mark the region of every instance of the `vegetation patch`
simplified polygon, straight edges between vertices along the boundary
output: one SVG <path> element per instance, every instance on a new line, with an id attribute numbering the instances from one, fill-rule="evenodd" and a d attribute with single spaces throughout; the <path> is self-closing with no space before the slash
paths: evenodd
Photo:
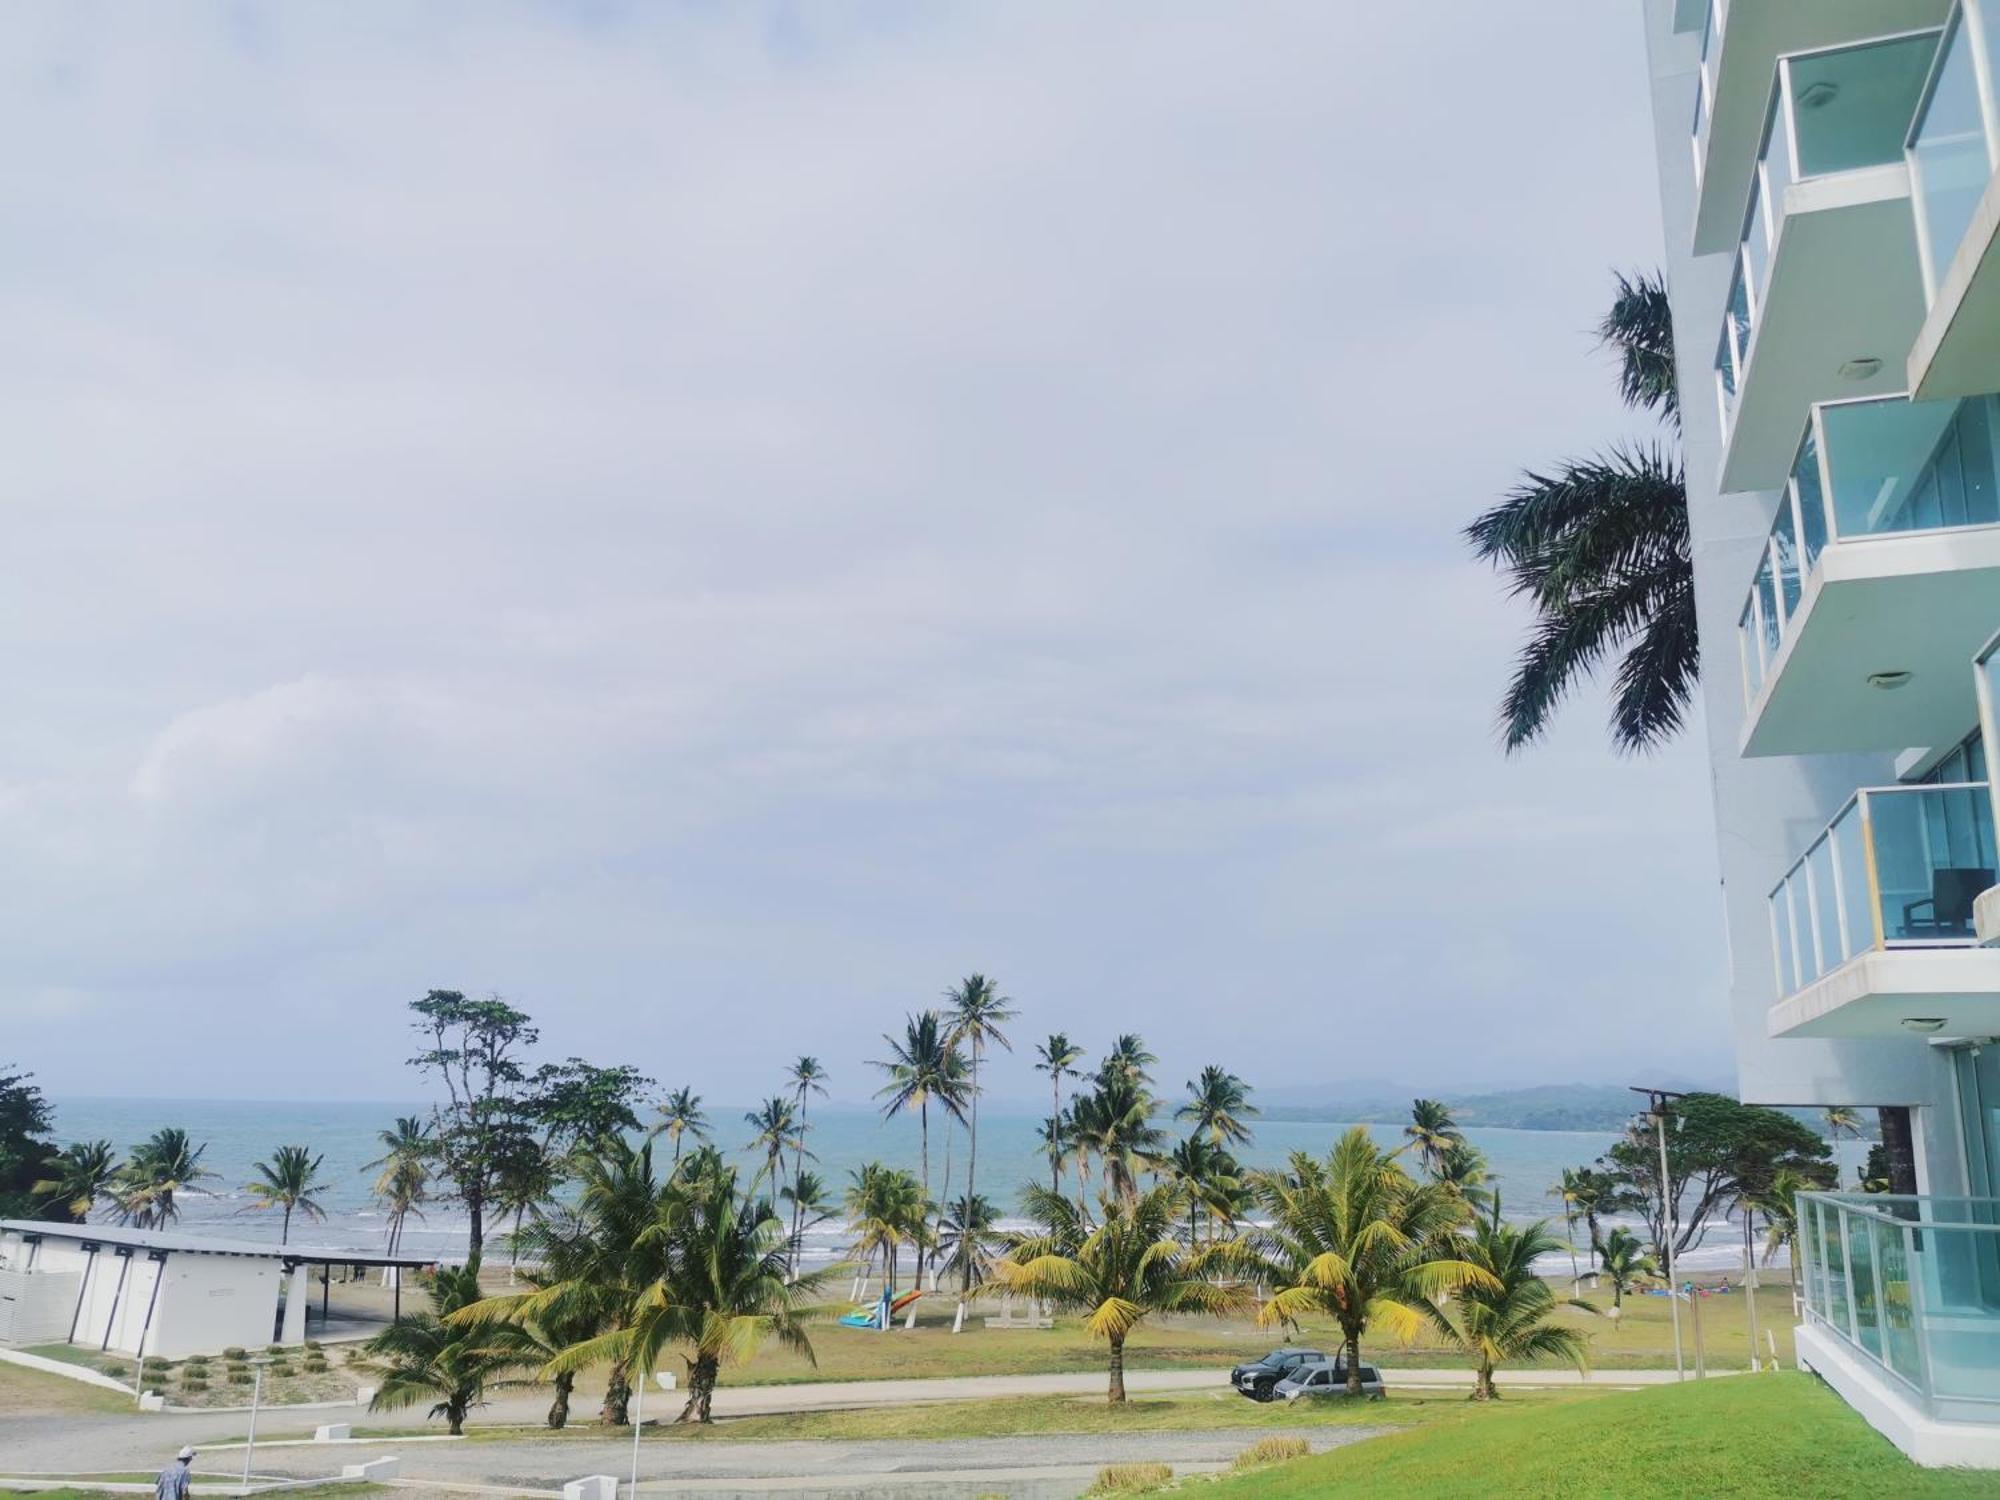
<path id="1" fill-rule="evenodd" d="M 1265 1467 L 1276 1464 L 1293 1461 L 1310 1456 L 1310 1444 L 1303 1438 L 1284 1436 L 1271 1436 L 1259 1440 L 1241 1452 L 1234 1461 L 1233 1468 L 1241 1470 Z"/>
<path id="2" fill-rule="evenodd" d="M 1086 1495 L 1142 1494 L 1162 1489 L 1173 1480 L 1173 1469 L 1165 1463 L 1128 1463 L 1101 1468 Z"/>

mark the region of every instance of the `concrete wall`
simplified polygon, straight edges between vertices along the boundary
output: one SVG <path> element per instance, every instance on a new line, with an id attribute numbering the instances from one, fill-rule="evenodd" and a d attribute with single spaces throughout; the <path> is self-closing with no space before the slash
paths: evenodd
<path id="1" fill-rule="evenodd" d="M 1780 499 L 1778 493 L 1717 494 L 1721 433 L 1711 370 L 1731 268 L 1729 255 L 1693 256 L 1691 247 L 1694 186 L 1690 134 L 1700 33 L 1672 31 L 1673 0 L 1644 0 L 1668 281 L 1673 305 L 1700 636 L 1703 646 L 1702 707 L 1711 764 L 1731 987 L 1731 1012 L 1742 1097 L 1753 1102 L 1807 1105 L 1911 1105 L 1925 1191 L 1963 1192 L 1963 1162 L 1949 1058 L 1921 1039 L 1898 1037 L 1850 1041 L 1774 1040 L 1766 1032 L 1766 1012 L 1778 997 L 1766 896 L 1781 876 L 1857 787 L 1894 782 L 1894 758 L 1886 754 L 1744 759 L 1736 752 L 1745 717 L 1735 627 Z"/>
<path id="2" fill-rule="evenodd" d="M 67 1288 L 59 1325 L 46 1338 L 59 1341 L 68 1334 L 80 1287 L 83 1297 L 73 1342 L 82 1347 L 137 1354 L 143 1333 L 146 1353 L 172 1359 L 234 1346 L 260 1348 L 273 1341 L 281 1272 L 277 1260 L 173 1250 L 160 1262 L 140 1248 L 121 1258 L 113 1246 L 103 1246 L 94 1256 L 74 1241 L 43 1240 L 30 1273 L 15 1273 L 21 1280 L 59 1282 Z M 6 1247 L 8 1261 L 16 1266 L 25 1260 L 18 1246 Z M 153 1304 L 151 1327 L 146 1327 L 149 1303 Z M 154 1280 L 160 1282 L 157 1301 L 153 1302 Z"/>
<path id="3" fill-rule="evenodd" d="M 75 1273 L 0 1270 L 0 1343 L 31 1345 L 63 1341 L 69 1332 L 69 1321 L 81 1280 Z"/>

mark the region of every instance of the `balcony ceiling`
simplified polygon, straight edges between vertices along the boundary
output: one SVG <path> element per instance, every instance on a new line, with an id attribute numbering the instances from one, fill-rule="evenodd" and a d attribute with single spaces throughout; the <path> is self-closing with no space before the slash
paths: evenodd
<path id="1" fill-rule="evenodd" d="M 1745 756 L 1798 755 L 1948 745 L 1966 735 L 1977 716 L 1973 657 L 1993 635 L 2000 592 L 2000 526 L 1944 532 L 1922 532 L 1838 542 L 1825 548 L 1771 673 L 1751 710 L 1741 744 Z M 1892 670 L 1914 674 L 1904 686 L 1889 691 L 1868 684 L 1868 676 Z"/>
<path id="2" fill-rule="evenodd" d="M 2000 950 L 1975 948 L 1875 950 L 1861 955 L 1805 989 L 1770 1007 L 1766 1029 L 1772 1038 L 1872 1038 L 1913 1036 L 1901 1023 L 1910 1017 L 1937 1018 L 1946 1023 L 1936 1033 L 1916 1033 L 1941 1037 L 2000 1035 Z"/>
<path id="3" fill-rule="evenodd" d="M 1894 163 L 1796 183 L 1785 194 L 1786 211 L 1740 388 L 1719 484 L 1722 493 L 1781 488 L 1793 461 L 1808 408 L 1814 402 L 1901 392 L 1905 374 L 1900 362 L 1923 321 L 1924 302 L 1905 167 Z M 1863 380 L 1841 376 L 1842 365 L 1860 358 L 1880 359 L 1880 370 Z"/>
<path id="4" fill-rule="evenodd" d="M 1920 401 L 2000 391 L 2000 173 L 1988 182 L 1966 235 L 1945 274 L 1907 363 L 1908 387 Z"/>
<path id="5" fill-rule="evenodd" d="M 1731 0 L 1719 55 L 1713 60 L 1718 84 L 1695 220 L 1694 248 L 1697 255 L 1727 251 L 1738 241 L 1779 56 L 1943 24 L 1951 5 L 1945 0 Z"/>

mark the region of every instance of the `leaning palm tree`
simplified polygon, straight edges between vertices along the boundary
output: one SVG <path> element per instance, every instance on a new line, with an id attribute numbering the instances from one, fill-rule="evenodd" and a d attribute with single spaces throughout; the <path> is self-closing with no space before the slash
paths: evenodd
<path id="1" fill-rule="evenodd" d="M 970 1056 L 967 1174 L 963 1201 L 957 1206 L 961 1218 L 969 1218 L 975 1193 L 978 1135 L 979 1068 L 985 1046 L 992 1044 L 1011 1052 L 1011 1043 L 999 1027 L 1016 1015 L 1010 998 L 1000 993 L 994 980 L 974 972 L 947 993 L 949 1040 L 953 1046 L 966 1046 Z M 970 1294 L 973 1266 L 971 1258 L 962 1260 L 961 1300 Z"/>
<path id="2" fill-rule="evenodd" d="M 1597 1309 L 1578 1299 L 1558 1299 L 1532 1267 L 1535 1258 L 1561 1248 L 1542 1222 L 1516 1227 L 1499 1221 L 1497 1206 L 1493 1217 L 1480 1219 L 1462 1252 L 1464 1259 L 1487 1273 L 1487 1278 L 1462 1284 L 1453 1295 L 1427 1299 L 1426 1312 L 1443 1339 L 1472 1358 L 1476 1376 L 1471 1400 L 1485 1401 L 1497 1398 L 1494 1369 L 1503 1362 L 1541 1356 L 1565 1359 L 1582 1371 L 1586 1368 L 1587 1340 L 1577 1331 L 1551 1321 L 1560 1304 L 1595 1313 Z"/>
<path id="3" fill-rule="evenodd" d="M 168 1228 L 179 1216 L 181 1196 L 202 1191 L 195 1184 L 218 1176 L 201 1165 L 207 1145 L 195 1145 L 183 1129 L 167 1126 L 133 1148 L 130 1158 L 121 1170 L 114 1191 L 119 1217 L 137 1228 Z"/>
<path id="4" fill-rule="evenodd" d="M 325 1217 L 324 1209 L 314 1195 L 325 1186 L 319 1174 L 324 1157 L 312 1155 L 307 1147 L 300 1145 L 285 1145 L 277 1148 L 269 1161 L 256 1163 L 252 1169 L 259 1175 L 244 1188 L 253 1200 L 250 1207 L 263 1210 L 280 1210 L 282 1214 L 281 1244 L 288 1244 L 290 1223 L 295 1212 L 315 1221 Z"/>
<path id="5" fill-rule="evenodd" d="M 994 1269 L 993 1281 L 1010 1292 L 1086 1312 L 1085 1328 L 1109 1345 L 1108 1399 L 1113 1404 L 1125 1402 L 1124 1348 L 1132 1329 L 1150 1313 L 1230 1313 L 1248 1306 L 1248 1288 L 1208 1278 L 1200 1257 L 1173 1237 L 1177 1196 L 1171 1188 L 1155 1188 L 1128 1201 L 1106 1200 L 1102 1223 L 1090 1228 L 1063 1195 L 1034 1186 L 1027 1190 L 1029 1216 L 1044 1226 L 1041 1232 L 1020 1237 Z"/>
<path id="6" fill-rule="evenodd" d="M 393 1127 L 377 1134 L 384 1151 L 383 1156 L 364 1165 L 364 1170 L 380 1170 L 371 1190 L 387 1214 L 387 1252 L 393 1256 L 399 1247 L 408 1215 L 414 1213 L 423 1218 L 419 1205 L 426 1198 L 435 1150 L 428 1123 L 417 1117 L 398 1117 Z"/>
<path id="7" fill-rule="evenodd" d="M 884 1118 L 915 1109 L 920 1115 L 920 1182 L 923 1203 L 929 1205 L 929 1108 L 934 1099 L 949 1120 L 964 1121 L 965 1089 L 953 1061 L 957 1050 L 949 1039 L 945 1020 L 934 1010 L 907 1017 L 902 1040 L 885 1034 L 883 1040 L 891 1050 L 889 1058 L 869 1064 L 885 1072 L 888 1081 L 875 1097 L 885 1100 Z M 927 1231 L 919 1239 L 920 1246 L 930 1238 Z"/>
<path id="8" fill-rule="evenodd" d="M 1457 1195 L 1472 1208 L 1489 1207 L 1497 1201 L 1494 1192 L 1487 1187 L 1488 1162 L 1483 1153 L 1469 1144 L 1461 1143 L 1447 1147 L 1433 1175 L 1433 1180 Z"/>
<path id="9" fill-rule="evenodd" d="M 1050 1078 L 1052 1090 L 1052 1112 L 1045 1124 L 1045 1135 L 1051 1172 L 1051 1191 L 1060 1191 L 1061 1166 L 1066 1153 L 1062 1139 L 1063 1129 L 1062 1080 L 1079 1076 L 1076 1065 L 1083 1057 L 1083 1049 L 1075 1044 L 1063 1033 L 1054 1033 L 1036 1047 L 1035 1070 L 1046 1073 Z"/>
<path id="10" fill-rule="evenodd" d="M 835 1205 L 829 1195 L 828 1184 L 814 1171 L 800 1169 L 782 1191 L 780 1197 L 790 1213 L 792 1221 L 792 1265 L 796 1269 L 802 1235 L 832 1217 Z"/>
<path id="11" fill-rule="evenodd" d="M 1765 1263 L 1769 1264 L 1781 1247 L 1788 1251 L 1792 1285 L 1795 1295 L 1800 1285 L 1800 1269 L 1798 1245 L 1798 1195 L 1819 1186 L 1792 1168 L 1784 1168 L 1774 1173 L 1766 1190 L 1752 1199 L 1745 1207 L 1746 1216 L 1752 1209 L 1763 1214 L 1766 1220 Z"/>
<path id="12" fill-rule="evenodd" d="M 827 1097 L 826 1070 L 815 1057 L 801 1055 L 788 1070 L 788 1079 L 793 1089 L 793 1101 L 797 1110 L 798 1139 L 793 1166 L 793 1183 L 799 1183 L 804 1177 L 805 1137 L 810 1128 L 807 1119 L 810 1095 Z M 796 1268 L 798 1239 L 803 1230 L 798 1218 L 803 1206 L 788 1190 L 781 1190 L 780 1196 L 792 1203 L 792 1261 Z"/>
<path id="13" fill-rule="evenodd" d="M 1216 1065 L 1204 1066 L 1198 1079 L 1187 1082 L 1190 1098 L 1176 1110 L 1175 1119 L 1193 1121 L 1196 1131 L 1206 1134 L 1211 1144 L 1217 1146 L 1240 1145 L 1250 1141 L 1252 1132 L 1245 1121 L 1262 1113 L 1248 1101 L 1252 1089 L 1238 1076 Z"/>
<path id="14" fill-rule="evenodd" d="M 1563 464 L 1551 473 L 1528 472 L 1502 503 L 1481 515 L 1465 532 L 1476 554 L 1507 574 L 1511 592 L 1529 601 L 1537 617 L 1501 706 L 1503 741 L 1510 752 L 1538 739 L 1571 689 L 1612 653 L 1623 653 L 1613 683 L 1612 732 L 1615 745 L 1628 752 L 1658 748 L 1682 728 L 1698 675 L 1699 656 L 1684 474 L 1677 450 L 1680 425 L 1670 312 L 1663 277 L 1620 275 L 1614 304 L 1599 328 L 1600 341 L 1620 355 L 1620 392 L 1627 405 L 1657 412 L 1671 430 L 1667 444 L 1614 448 L 1594 458 Z"/>
<path id="15" fill-rule="evenodd" d="M 753 1128 L 754 1134 L 747 1147 L 763 1153 L 764 1163 L 757 1181 L 769 1183 L 768 1191 L 774 1196 L 782 1189 L 784 1152 L 795 1148 L 804 1155 L 804 1131 L 800 1128 L 798 1113 L 791 1100 L 784 1096 L 773 1096 L 755 1110 L 744 1113 L 744 1122 Z"/>
<path id="16" fill-rule="evenodd" d="M 1259 1312 L 1260 1324 L 1295 1324 L 1307 1313 L 1331 1317 L 1341 1330 L 1350 1395 L 1361 1393 L 1361 1339 L 1373 1328 L 1407 1343 L 1424 1326 L 1426 1305 L 1467 1285 L 1494 1285 L 1493 1274 L 1465 1257 L 1455 1231 L 1468 1217 L 1464 1200 L 1442 1184 L 1416 1182 L 1358 1125 L 1342 1137 L 1323 1162 L 1303 1152 L 1293 1153 L 1288 1172 L 1262 1175 L 1257 1189 L 1268 1224 L 1217 1253 L 1279 1289 Z"/>
<path id="17" fill-rule="evenodd" d="M 708 1139 L 708 1122 L 702 1108 L 702 1098 L 687 1087 L 680 1087 L 671 1092 L 659 1107 L 661 1119 L 655 1133 L 663 1131 L 670 1137 L 673 1148 L 672 1160 L 675 1165 L 680 1162 L 684 1135 L 692 1135 L 697 1141 Z"/>
<path id="18" fill-rule="evenodd" d="M 402 1409 L 434 1398 L 429 1415 L 446 1419 L 450 1435 L 462 1436 L 467 1413 L 482 1401 L 487 1384 L 520 1359 L 479 1322 L 456 1320 L 453 1315 L 481 1301 L 476 1257 L 461 1269 L 441 1268 L 430 1286 L 430 1311 L 399 1319 L 367 1344 L 371 1366 L 382 1378 L 369 1407 L 374 1411 Z"/>
<path id="19" fill-rule="evenodd" d="M 99 1202 L 112 1199 L 120 1172 L 112 1144 L 106 1140 L 73 1143 L 46 1160 L 43 1170 L 49 1175 L 33 1184 L 30 1191 L 41 1203 L 41 1215 L 74 1223 L 87 1223 L 88 1215 Z"/>
<path id="20" fill-rule="evenodd" d="M 1624 1228 L 1614 1227 L 1604 1239 L 1600 1247 L 1601 1272 L 1612 1284 L 1614 1309 L 1621 1309 L 1624 1296 L 1640 1280 L 1659 1276 L 1658 1266 L 1641 1241 Z"/>
<path id="21" fill-rule="evenodd" d="M 523 1224 L 527 1215 L 548 1203 L 560 1185 L 559 1161 L 545 1144 L 524 1135 L 512 1142 L 501 1158 L 488 1200 L 495 1217 L 511 1221 L 509 1274 L 510 1282 L 518 1275 Z"/>
<path id="22" fill-rule="evenodd" d="M 1836 1143 L 1843 1139 L 1854 1139 L 1859 1137 L 1862 1131 L 1860 1112 L 1852 1106 L 1837 1105 L 1826 1107 L 1822 1110 L 1822 1120 L 1829 1138 Z"/>
<path id="23" fill-rule="evenodd" d="M 1412 1101 L 1411 1123 L 1404 1127 L 1405 1149 L 1414 1149 L 1423 1168 L 1435 1178 L 1450 1148 L 1465 1145 L 1465 1139 L 1455 1122 L 1447 1105 L 1437 1100 L 1419 1098 Z"/>

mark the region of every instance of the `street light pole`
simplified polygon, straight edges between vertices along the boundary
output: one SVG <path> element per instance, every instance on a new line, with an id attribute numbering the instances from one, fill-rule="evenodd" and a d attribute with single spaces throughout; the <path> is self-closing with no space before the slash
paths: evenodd
<path id="1" fill-rule="evenodd" d="M 250 1360 L 254 1373 L 253 1396 L 241 1483 L 247 1488 L 250 1482 L 252 1459 L 256 1435 L 256 1423 L 261 1400 L 261 1389 L 265 1368 L 273 1362 L 269 1356 L 259 1355 Z"/>
<path id="2" fill-rule="evenodd" d="M 1631 1090 L 1648 1096 L 1651 1116 L 1656 1129 L 1659 1160 L 1659 1186 L 1661 1205 L 1661 1254 L 1672 1319 L 1677 1381 L 1686 1378 L 1679 1307 L 1679 1289 L 1674 1277 L 1672 1257 L 1675 1218 L 1670 1181 L 1666 1131 L 1667 1100 L 1682 1097 L 1680 1093 L 1633 1086 Z"/>
<path id="3" fill-rule="evenodd" d="M 631 1469 L 631 1486 L 635 1495 L 639 1479 L 639 1446 L 643 1420 L 643 1403 L 645 1387 L 645 1372 L 636 1368 L 636 1360 L 634 1366 L 634 1385 L 636 1393 L 633 1421 L 633 1439 Z"/>

